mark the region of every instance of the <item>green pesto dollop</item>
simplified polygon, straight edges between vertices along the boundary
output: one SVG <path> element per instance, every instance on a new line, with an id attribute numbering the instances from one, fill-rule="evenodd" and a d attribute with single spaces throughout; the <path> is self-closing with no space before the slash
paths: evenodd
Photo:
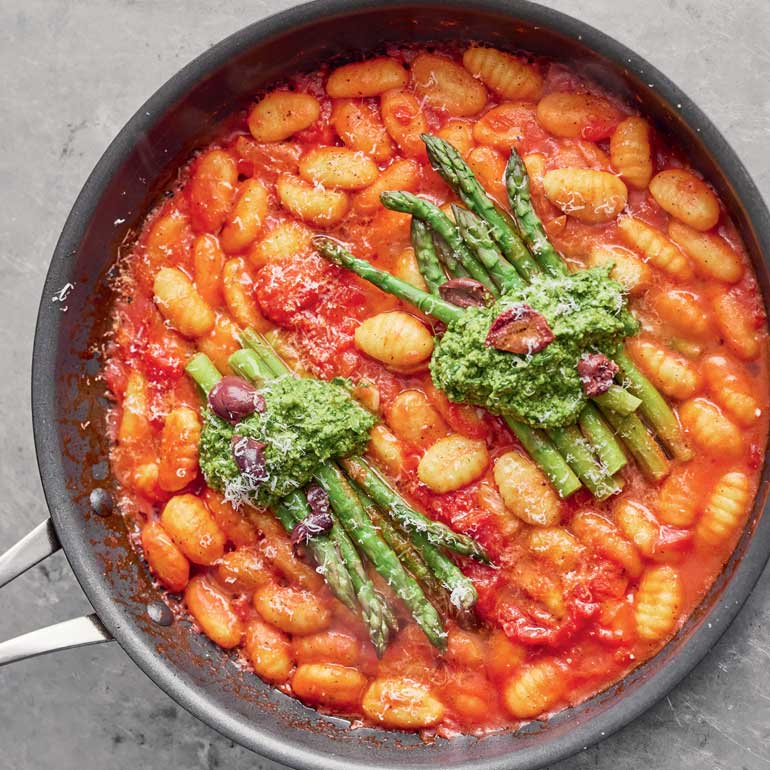
<path id="1" fill-rule="evenodd" d="M 246 503 L 259 507 L 270 507 L 291 492 L 306 485 L 324 461 L 362 452 L 367 444 L 370 431 L 376 421 L 375 417 L 352 399 L 345 384 L 339 380 L 332 382 L 286 376 L 267 382 L 261 391 L 265 401 L 265 411 L 251 415 L 234 426 L 221 419 L 209 408 L 205 410 L 199 453 L 200 466 L 207 484 L 223 493 L 228 500 L 237 504 Z M 232 454 L 231 440 L 234 435 L 254 438 L 264 444 L 265 478 L 257 483 L 240 473 Z"/>
<path id="2" fill-rule="evenodd" d="M 586 401 L 577 371 L 577 362 L 584 353 L 599 351 L 611 357 L 625 337 L 638 332 L 638 324 L 628 311 L 622 286 L 609 278 L 610 265 L 580 271 L 564 277 L 537 280 L 524 288 L 506 294 L 488 308 L 468 308 L 459 319 L 450 322 L 445 333 L 436 343 L 430 366 L 433 382 L 453 401 L 479 405 L 496 414 L 510 416 L 536 427 L 556 427 L 574 423 Z M 515 303 L 525 303 L 544 315 L 555 336 L 554 340 L 541 351 L 527 355 L 519 355 L 486 346 L 485 340 L 492 321 Z"/>

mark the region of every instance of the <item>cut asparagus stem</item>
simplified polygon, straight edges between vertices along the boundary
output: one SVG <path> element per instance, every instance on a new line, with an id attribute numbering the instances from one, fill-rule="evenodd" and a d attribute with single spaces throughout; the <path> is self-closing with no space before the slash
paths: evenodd
<path id="1" fill-rule="evenodd" d="M 308 545 L 311 555 L 322 569 L 327 583 L 336 597 L 353 611 L 358 611 L 355 591 L 351 579 L 339 554 L 327 538 L 322 537 L 313 540 Z M 222 376 L 211 360 L 204 353 L 198 353 L 191 358 L 186 367 L 186 371 L 206 395 Z M 289 534 L 296 523 L 295 510 L 301 510 L 302 503 L 307 503 L 298 491 L 299 499 L 292 502 L 292 496 L 275 510 L 275 515 Z"/>
<path id="2" fill-rule="evenodd" d="M 491 235 L 508 261 L 513 264 L 525 280 L 529 280 L 539 272 L 538 265 L 526 248 L 515 230 L 498 210 L 460 154 L 451 144 L 436 136 L 424 134 L 422 138 L 426 146 L 429 160 L 434 168 L 458 195 L 466 206 L 489 224 Z"/>
<path id="3" fill-rule="evenodd" d="M 522 160 L 516 150 L 512 148 L 505 175 L 505 179 L 509 202 L 521 234 L 526 245 L 546 274 L 553 277 L 566 275 L 568 271 L 562 258 L 549 241 L 541 221 L 531 203 L 529 178 Z"/>
<path id="4" fill-rule="evenodd" d="M 597 499 L 603 500 L 610 496 L 619 492 L 621 488 L 618 482 L 610 475 L 606 469 L 598 465 L 591 449 L 575 424 L 567 427 L 552 428 L 548 432 L 549 437 L 583 483 Z"/>
<path id="5" fill-rule="evenodd" d="M 263 372 L 264 370 L 257 356 L 250 350 L 238 350 L 229 357 L 228 364 L 235 374 L 257 385 L 261 384 L 265 378 Z"/>
<path id="6" fill-rule="evenodd" d="M 658 444 L 648 432 L 645 426 L 635 413 L 625 416 L 621 416 L 614 412 L 608 410 L 603 412 L 604 417 L 623 440 L 625 444 L 646 476 L 656 481 L 663 479 L 669 473 L 670 465 L 668 460 Z"/>
<path id="7" fill-rule="evenodd" d="M 570 466 L 545 434 L 540 430 L 532 428 L 509 417 L 505 417 L 505 421 L 529 455 L 538 464 L 554 487 L 561 498 L 567 498 L 582 487 L 582 483 Z"/>
<path id="8" fill-rule="evenodd" d="M 487 272 L 468 248 L 459 233 L 454 224 L 445 213 L 432 203 L 411 193 L 403 191 L 386 191 L 381 194 L 380 199 L 384 206 L 389 209 L 409 214 L 414 218 L 420 219 L 428 225 L 444 239 L 457 259 L 464 267 L 472 278 L 479 281 L 492 291 L 495 287 Z"/>
<path id="9" fill-rule="evenodd" d="M 378 535 L 354 491 L 340 470 L 331 462 L 319 469 L 317 477 L 329 496 L 332 507 L 350 536 L 382 576 L 406 605 L 417 623 L 435 647 L 446 649 L 447 636 L 440 617 L 414 578 L 408 574 L 395 554 Z"/>
<path id="10" fill-rule="evenodd" d="M 419 289 L 387 273 L 376 268 L 364 260 L 355 257 L 337 242 L 327 236 L 316 236 L 313 240 L 314 245 L 322 256 L 337 264 L 346 268 L 385 291 L 413 305 L 423 312 L 445 323 L 458 319 L 464 311 L 454 305 Z"/>
<path id="11" fill-rule="evenodd" d="M 640 399 L 630 393 L 624 388 L 613 384 L 605 393 L 598 396 L 594 396 L 592 400 L 598 405 L 604 409 L 609 409 L 623 416 L 630 414 L 637 410 L 642 403 Z"/>
<path id="12" fill-rule="evenodd" d="M 490 275 L 502 293 L 524 286 L 524 282 L 514 267 L 503 258 L 489 232 L 487 223 L 465 208 L 453 204 L 452 209 L 454 213 L 456 223 L 465 242 Z"/>
<path id="13" fill-rule="evenodd" d="M 627 458 L 621 446 L 595 406 L 589 402 L 582 411 L 579 417 L 578 424 L 583 435 L 593 448 L 597 455 L 600 462 L 609 475 L 613 476 L 627 464 Z"/>
<path id="14" fill-rule="evenodd" d="M 199 386 L 206 397 L 210 391 L 222 376 L 209 357 L 203 353 L 197 353 L 188 360 L 185 370 Z"/>
<path id="15" fill-rule="evenodd" d="M 615 360 L 620 368 L 622 377 L 626 383 L 627 389 L 641 400 L 639 411 L 664 444 L 668 447 L 675 458 L 685 461 L 693 457 L 692 451 L 685 439 L 677 418 L 673 411 L 663 397 L 646 377 L 639 370 L 624 350 L 615 355 Z"/>
<path id="16" fill-rule="evenodd" d="M 489 560 L 483 548 L 470 537 L 455 532 L 440 522 L 433 521 L 411 507 L 363 457 L 353 456 L 340 461 L 350 477 L 381 509 L 385 511 L 411 535 L 415 532 L 425 536 L 431 545 L 445 548 L 459 554 L 472 557 L 487 564 Z"/>
<path id="17" fill-rule="evenodd" d="M 445 275 L 440 262 L 430 228 L 421 220 L 413 217 L 411 223 L 411 241 L 419 269 L 431 294 L 435 296 L 439 296 L 439 287 L 446 279 Z"/>

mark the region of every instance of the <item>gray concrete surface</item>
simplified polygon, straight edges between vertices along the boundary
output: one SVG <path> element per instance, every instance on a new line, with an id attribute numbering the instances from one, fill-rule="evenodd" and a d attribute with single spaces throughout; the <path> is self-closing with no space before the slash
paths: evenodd
<path id="1" fill-rule="evenodd" d="M 35 464 L 28 401 L 31 348 L 37 302 L 50 254 L 73 199 L 106 145 L 143 100 L 192 57 L 231 32 L 269 12 L 293 5 L 292 0 L 215 3 L 193 0 L 4 0 L 0 5 L 0 352 L 4 364 L 0 393 L 0 548 L 8 546 L 46 515 Z M 140 770 L 279 768 L 234 745 L 186 713 L 145 678 L 115 644 L 41 658 L 0 670 L 0 770 Z M 763 0 L 645 0 L 557 0 L 550 4 L 596 25 L 646 56 L 688 92 L 724 131 L 753 174 L 766 197 L 770 197 L 770 52 L 770 5 Z M 735 624 L 707 658 L 686 681 L 640 720 L 601 744 L 559 764 L 554 770 L 611 769 L 768 770 L 770 763 L 770 571 L 766 573 Z M 87 604 L 60 554 L 2 591 L 0 598 L 0 638 L 88 611 Z"/>

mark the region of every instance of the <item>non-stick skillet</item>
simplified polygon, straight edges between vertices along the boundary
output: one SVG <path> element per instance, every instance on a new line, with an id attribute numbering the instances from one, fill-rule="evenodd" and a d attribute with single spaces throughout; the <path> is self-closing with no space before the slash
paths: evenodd
<path id="1" fill-rule="evenodd" d="M 690 149 L 693 162 L 719 189 L 751 253 L 766 302 L 770 291 L 764 253 L 770 254 L 770 215 L 746 171 L 718 131 L 683 93 L 636 54 L 585 24 L 545 8 L 518 0 L 448 0 L 444 2 L 389 2 L 317 0 L 248 27 L 206 52 L 169 81 L 139 110 L 106 151 L 76 201 L 55 250 L 43 292 L 34 344 L 32 402 L 38 462 L 51 518 L 0 558 L 0 586 L 62 546 L 96 613 L 0 643 L 0 665 L 45 652 L 115 639 L 156 683 L 192 713 L 246 747 L 297 768 L 456 768 L 460 769 L 535 768 L 569 755 L 628 723 L 673 687 L 714 644 L 740 608 L 770 555 L 770 517 L 761 517 L 767 496 L 767 467 L 749 527 L 716 585 L 676 638 L 654 659 L 608 691 L 544 724 L 480 740 L 462 738 L 425 745 L 415 736 L 365 729 L 349 730 L 342 720 L 323 717 L 237 669 L 235 661 L 181 621 L 166 625 L 157 590 L 131 548 L 121 516 L 110 512 L 99 489 L 110 490 L 103 422 L 105 408 L 97 343 L 104 329 L 111 264 L 146 210 L 173 182 L 176 167 L 197 147 L 205 145 L 232 109 L 247 103 L 261 87 L 285 74 L 314 67 L 334 54 L 378 48 L 392 40 L 477 39 L 505 47 L 515 46 L 570 61 L 638 104 L 659 128 Z"/>

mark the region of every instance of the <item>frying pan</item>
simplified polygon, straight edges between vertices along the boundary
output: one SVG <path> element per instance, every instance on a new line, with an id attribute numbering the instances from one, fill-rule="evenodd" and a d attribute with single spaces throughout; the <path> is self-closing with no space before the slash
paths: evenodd
<path id="1" fill-rule="evenodd" d="M 477 739 L 463 737 L 423 744 L 417 736 L 365 728 L 350 730 L 343 720 L 320 715 L 240 670 L 234 657 L 193 632 L 184 620 L 165 625 L 153 621 L 162 598 L 129 543 L 129 534 L 119 514 L 98 515 L 92 504 L 94 489 L 111 489 L 104 426 L 106 403 L 97 374 L 101 365 L 98 342 L 105 329 L 111 272 L 116 256 L 129 244 L 144 214 L 174 182 L 176 168 L 197 148 L 205 145 L 235 108 L 247 105 L 264 86 L 290 72 L 312 69 L 329 57 L 381 49 L 386 42 L 473 39 L 504 47 L 515 46 L 568 62 L 636 104 L 672 141 L 688 148 L 693 164 L 716 186 L 739 229 L 753 261 L 766 304 L 770 290 L 764 253 L 770 254 L 770 215 L 745 168 L 710 121 L 676 86 L 635 53 L 582 22 L 524 0 L 459 0 L 400 2 L 317 0 L 251 25 L 208 50 L 165 84 L 134 116 L 106 150 L 77 199 L 54 252 L 40 305 L 33 352 L 32 407 L 37 458 L 50 517 L 0 558 L 0 587 L 61 546 L 95 613 L 0 643 L 0 665 L 58 649 L 115 640 L 158 686 L 196 716 L 240 744 L 270 758 L 303 770 L 320 767 L 332 770 L 441 767 L 462 770 L 532 770 L 565 757 L 626 725 L 669 691 L 715 643 L 741 608 L 770 554 L 770 517 L 764 516 L 768 487 L 766 464 L 750 521 L 731 559 L 704 600 L 675 638 L 656 656 L 617 685 L 545 723 L 533 723 L 519 731 Z"/>

